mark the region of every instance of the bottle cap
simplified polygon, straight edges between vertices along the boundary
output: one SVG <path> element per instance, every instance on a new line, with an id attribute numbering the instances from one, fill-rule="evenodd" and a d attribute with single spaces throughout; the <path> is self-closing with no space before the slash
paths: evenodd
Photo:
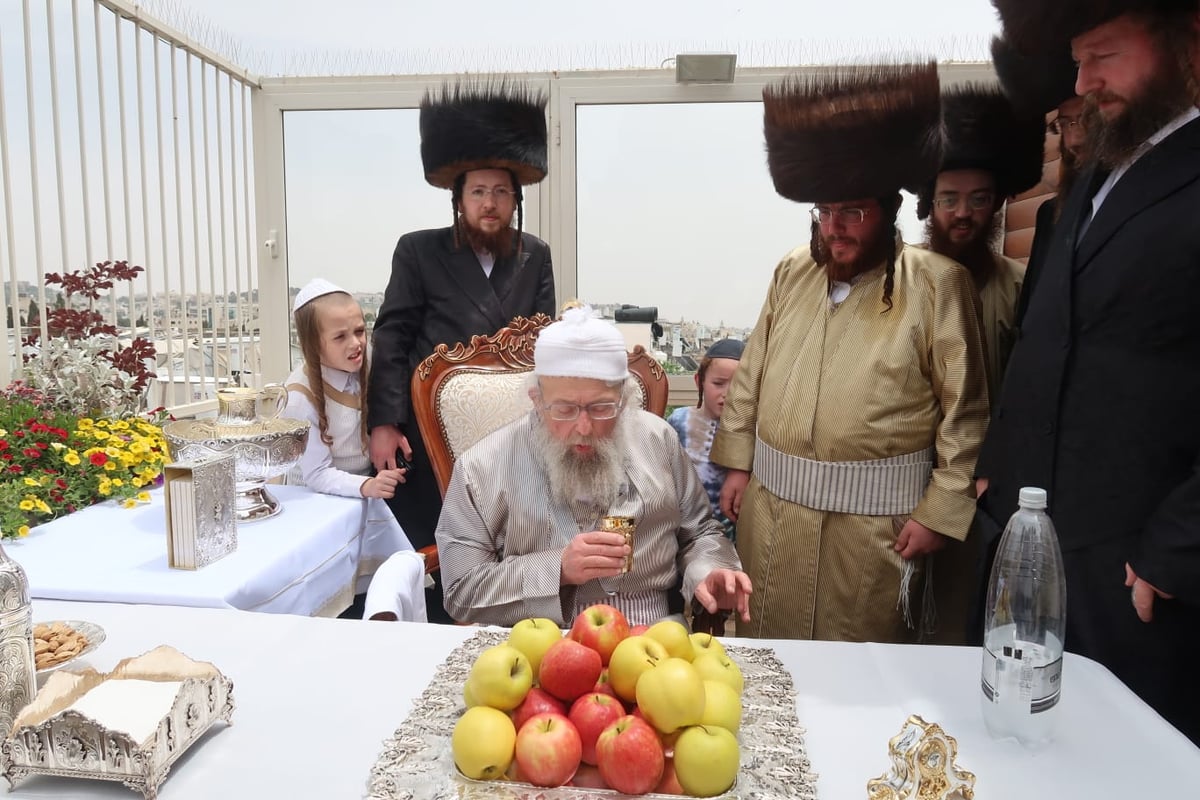
<path id="1" fill-rule="evenodd" d="M 1019 505 L 1024 508 L 1039 509 L 1045 509 L 1047 504 L 1047 493 L 1043 488 L 1029 487 L 1020 488 L 1019 495 Z"/>

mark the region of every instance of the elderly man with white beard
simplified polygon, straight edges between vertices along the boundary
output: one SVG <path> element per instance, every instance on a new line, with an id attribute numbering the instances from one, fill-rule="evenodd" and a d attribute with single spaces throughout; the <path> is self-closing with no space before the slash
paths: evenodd
<path id="1" fill-rule="evenodd" d="M 543 329 L 535 345 L 532 412 L 481 440 L 457 459 L 436 532 L 447 610 L 458 621 L 509 626 L 526 617 L 547 617 L 564 625 L 588 605 L 605 602 L 620 609 L 632 624 L 648 624 L 670 615 L 670 594 L 681 586 L 684 600 L 694 599 L 708 611 L 733 610 L 748 622 L 751 583 L 720 523 L 713 518 L 704 488 L 672 428 L 662 419 L 636 407 L 623 337 L 613 325 L 596 318 L 588 307 L 567 310 L 562 320 Z M 631 570 L 623 571 L 630 550 L 621 534 L 599 530 L 604 516 L 628 516 L 636 521 Z"/>

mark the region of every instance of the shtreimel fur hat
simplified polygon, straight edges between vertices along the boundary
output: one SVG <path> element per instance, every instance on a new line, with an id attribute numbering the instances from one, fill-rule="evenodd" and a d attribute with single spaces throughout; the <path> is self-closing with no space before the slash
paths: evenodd
<path id="1" fill-rule="evenodd" d="M 1075 88 L 1077 69 L 1071 57 L 1069 45 L 1065 42 L 1035 54 L 1025 54 L 1017 51 L 1006 38 L 993 38 L 991 48 L 994 68 L 1003 91 L 1020 113 L 1045 114 L 1076 95 Z"/>
<path id="2" fill-rule="evenodd" d="M 936 173 L 942 157 L 939 82 L 935 61 L 924 64 L 883 65 L 838 68 L 789 77 L 764 88 L 764 128 L 769 170 L 778 194 L 797 202 L 838 202 L 889 196 L 904 187 L 915 191 Z"/>
<path id="3" fill-rule="evenodd" d="M 437 93 L 427 92 L 420 105 L 421 156 L 427 182 L 438 188 L 452 188 L 459 174 L 476 169 L 510 169 L 522 185 L 534 184 L 542 180 L 547 172 L 547 129 L 544 111 L 548 100 L 545 94 L 526 85 L 501 79 L 487 80 L 464 80 L 444 87 Z"/>
<path id="4" fill-rule="evenodd" d="M 1077 36 L 1127 13 L 1154 15 L 1200 11 L 1198 0 L 1052 0 L 991 0 L 1002 22 L 1005 37 L 1018 50 L 1025 53 L 1036 53 L 1060 46 Z"/>
<path id="5" fill-rule="evenodd" d="M 998 85 L 965 84 L 948 89 L 942 94 L 942 113 L 945 130 L 945 150 L 940 172 L 961 169 L 980 169 L 994 175 L 997 196 L 1008 197 L 1023 192 L 1038 183 L 1042 175 L 1045 128 L 1044 116 L 1040 114 L 1019 114 Z M 922 188 L 918 198 L 918 216 L 923 219 L 930 213 L 935 181 L 931 180 Z"/>

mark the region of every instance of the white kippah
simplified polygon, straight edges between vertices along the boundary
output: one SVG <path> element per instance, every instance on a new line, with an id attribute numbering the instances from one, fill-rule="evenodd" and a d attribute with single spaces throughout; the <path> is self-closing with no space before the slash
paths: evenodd
<path id="1" fill-rule="evenodd" d="M 319 297 L 333 293 L 348 293 L 343 289 L 329 281 L 322 278 L 315 278 L 299 290 L 293 305 L 293 313 L 306 304 Z"/>
<path id="2" fill-rule="evenodd" d="M 610 382 L 624 380 L 628 375 L 628 364 L 626 346 L 622 335 L 614 325 L 599 318 L 589 305 L 565 310 L 561 319 L 540 331 L 535 344 L 534 361 L 534 373 L 538 376 L 591 378 Z"/>

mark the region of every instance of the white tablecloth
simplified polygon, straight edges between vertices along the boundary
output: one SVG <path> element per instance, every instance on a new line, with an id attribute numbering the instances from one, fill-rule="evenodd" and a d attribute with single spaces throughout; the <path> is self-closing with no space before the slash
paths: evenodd
<path id="1" fill-rule="evenodd" d="M 361 499 L 321 495 L 301 486 L 269 486 L 269 490 L 283 505 L 282 512 L 269 519 L 238 525 L 238 550 L 199 571 L 176 570 L 167 566 L 165 515 L 162 490 L 152 492 L 152 503 L 126 510 L 111 502 L 93 506 L 34 529 L 27 538 L 4 544 L 8 553 L 25 568 L 34 598 L 224 608 L 306 615 L 335 615 L 348 607 L 355 591 L 364 591 L 373 571 L 391 552 L 412 547 L 381 501 L 385 518 Z"/>
<path id="2" fill-rule="evenodd" d="M 361 797 L 382 743 L 403 719 L 448 652 L 475 631 L 468 627 L 314 619 L 202 609 L 100 605 L 37 601 L 36 619 L 85 619 L 104 625 L 109 639 L 87 660 L 100 670 L 161 643 L 170 643 L 194 658 L 212 661 L 233 680 L 236 705 L 231 728 L 218 727 L 172 770 L 161 793 L 163 800 L 274 798 L 325 800 Z M 971 648 L 739 641 L 746 645 L 773 646 L 796 682 L 798 711 L 822 800 L 854 800 L 865 797 L 865 782 L 888 769 L 887 743 L 912 712 L 942 724 L 960 744 L 960 764 L 977 775 L 976 797 L 982 800 L 1095 800 L 1099 798 L 1191 798 L 1200 772 L 1200 751 L 1124 688 L 1107 670 L 1083 658 L 1066 656 L 1061 724 L 1056 741 L 1044 751 L 1030 755 L 1015 744 L 992 741 L 984 731 L 979 709 L 979 650 Z M 20 785 L 12 798 L 135 798 L 127 788 L 38 777 Z"/>

